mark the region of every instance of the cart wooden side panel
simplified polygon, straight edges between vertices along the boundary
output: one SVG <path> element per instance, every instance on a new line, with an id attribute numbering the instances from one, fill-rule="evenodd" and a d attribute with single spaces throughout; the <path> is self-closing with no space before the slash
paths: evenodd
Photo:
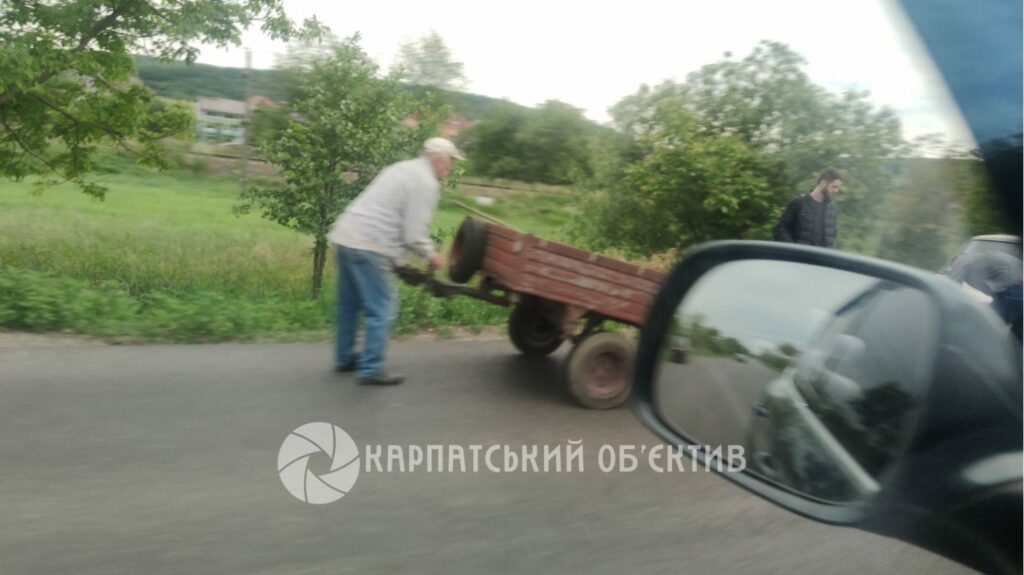
<path id="1" fill-rule="evenodd" d="M 492 223 L 488 225 L 487 245 L 482 270 L 496 282 L 512 290 L 537 296 L 596 312 L 624 323 L 638 325 L 644 321 L 648 308 L 666 277 L 663 273 L 563 244 L 550 241 Z"/>

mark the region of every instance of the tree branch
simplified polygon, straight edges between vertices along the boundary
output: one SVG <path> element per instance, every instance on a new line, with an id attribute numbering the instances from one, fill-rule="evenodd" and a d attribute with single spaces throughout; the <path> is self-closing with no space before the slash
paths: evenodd
<path id="1" fill-rule="evenodd" d="M 107 134 L 116 138 L 116 146 L 133 155 L 140 156 L 140 152 L 131 148 L 127 142 L 127 137 L 120 132 L 108 126 L 92 122 L 80 120 L 66 111 L 36 93 L 32 93 L 31 95 L 52 109 L 63 115 L 70 120 L 76 125 L 90 125 L 107 132 Z M 104 79 L 90 76 L 88 77 L 98 80 L 115 93 L 122 93 L 117 90 Z M 69 129 L 62 132 L 63 136 Z"/>
<path id="2" fill-rule="evenodd" d="M 36 92 L 30 92 L 29 95 L 43 104 L 62 115 L 77 125 L 87 125 L 92 126 L 104 131 L 109 135 L 113 136 L 119 139 L 124 139 L 125 135 L 113 128 L 95 122 L 82 120 L 76 117 L 66 110 Z"/>
<path id="3" fill-rule="evenodd" d="M 137 3 L 140 0 L 126 0 L 124 3 L 119 5 L 109 14 L 101 20 L 85 35 L 80 39 L 78 45 L 73 49 L 73 53 L 79 53 L 85 50 L 94 39 L 105 30 L 113 25 L 127 10 L 131 6 Z M 38 75 L 32 82 L 32 86 L 37 86 L 44 83 L 63 70 L 48 70 Z M 0 95 L 0 106 L 4 105 L 22 90 L 16 87 L 7 91 Z"/>
<path id="4" fill-rule="evenodd" d="M 7 131 L 22 150 L 25 153 L 39 161 L 45 165 L 53 172 L 64 178 L 62 183 L 71 181 L 73 178 L 63 173 L 58 167 L 53 164 L 44 156 L 36 153 L 27 145 L 22 141 L 17 132 L 7 123 L 6 114 L 0 122 Z"/>
<path id="5" fill-rule="evenodd" d="M 172 23 L 165 13 L 155 7 L 149 2 L 145 0 L 142 0 L 142 5 L 147 8 L 155 15 L 168 24 Z"/>
<path id="6" fill-rule="evenodd" d="M 110 27 L 126 12 L 128 8 L 137 3 L 140 0 L 127 0 L 119 5 L 108 15 L 103 19 L 97 23 L 89 33 L 81 38 L 75 52 L 82 52 L 95 38 L 105 30 Z"/>

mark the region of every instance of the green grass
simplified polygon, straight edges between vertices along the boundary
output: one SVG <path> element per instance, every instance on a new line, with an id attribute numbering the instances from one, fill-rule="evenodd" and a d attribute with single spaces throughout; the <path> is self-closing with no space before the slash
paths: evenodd
<path id="1" fill-rule="evenodd" d="M 236 297 L 214 292 L 177 293 L 153 292 L 142 295 L 133 295 L 121 289 L 39 272 L 3 267 L 0 271 L 0 326 L 9 329 L 33 331 L 62 331 L 103 336 L 122 341 L 169 341 L 186 342 L 265 338 L 272 339 L 287 333 L 301 340 L 313 332 L 326 336 L 331 312 L 327 301 Z"/>
<path id="2" fill-rule="evenodd" d="M 456 200 L 523 230 L 549 239 L 564 240 L 564 228 L 572 213 L 570 205 L 571 198 L 567 196 L 528 192 L 513 192 L 500 196 L 494 196 L 495 204 L 490 207 L 484 207 L 476 204 L 473 196 L 467 195 L 461 188 L 454 193 L 446 193 L 440 204 L 434 222 L 437 229 L 454 230 L 469 213 L 450 202 Z"/>
<path id="3" fill-rule="evenodd" d="M 106 201 L 91 200 L 71 185 L 56 186 L 34 196 L 32 183 L 0 182 L 0 328 L 72 332 L 151 341 L 208 341 L 262 338 L 278 339 L 327 337 L 332 326 L 334 281 L 333 266 L 327 268 L 323 300 L 310 300 L 311 239 L 251 214 L 239 217 L 230 214 L 239 194 L 236 176 L 212 176 L 185 170 L 162 173 L 149 171 L 112 154 L 99 158 L 99 177 L 109 189 Z M 507 309 L 466 298 L 440 300 L 402 284 L 398 333 L 429 327 L 486 325 L 503 322 Z M 568 195 L 505 191 L 493 208 L 479 208 L 525 230 L 557 239 L 568 216 Z M 467 213 L 449 203 L 446 194 L 434 219 L 434 232 L 448 237 Z M 475 207 L 471 188 L 450 196 Z"/>
<path id="4" fill-rule="evenodd" d="M 306 262 L 309 242 L 300 235 L 253 215 L 235 217 L 230 213 L 237 196 L 237 184 L 226 178 L 210 178 L 188 172 L 154 173 L 125 164 L 123 173 L 107 174 L 101 178 L 109 188 L 106 201 L 92 200 L 69 184 L 48 189 L 40 196 L 31 196 L 31 185 L 0 182 L 0 263 L 10 267 L 47 272 L 120 287 L 135 295 L 155 291 L 187 292 L 208 290 L 231 295 L 298 297 L 309 292 Z"/>

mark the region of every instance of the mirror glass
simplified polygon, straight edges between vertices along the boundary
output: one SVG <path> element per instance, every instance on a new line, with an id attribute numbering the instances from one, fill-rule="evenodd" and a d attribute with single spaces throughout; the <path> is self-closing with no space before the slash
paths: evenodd
<path id="1" fill-rule="evenodd" d="M 741 445 L 745 470 L 812 498 L 835 502 L 866 500 L 878 491 L 882 475 L 898 458 L 929 380 L 934 357 L 937 314 L 930 297 L 920 290 L 865 275 L 809 264 L 764 260 L 730 262 L 711 269 L 685 294 L 663 339 L 654 385 L 655 408 L 663 421 L 694 444 L 735 454 Z"/>

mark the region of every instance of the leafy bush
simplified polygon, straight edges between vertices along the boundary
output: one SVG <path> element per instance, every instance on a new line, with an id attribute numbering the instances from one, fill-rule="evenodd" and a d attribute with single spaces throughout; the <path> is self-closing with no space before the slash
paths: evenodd
<path id="1" fill-rule="evenodd" d="M 133 295 L 119 285 L 99 284 L 39 272 L 0 267 L 0 329 L 42 332 L 57 331 L 159 342 L 208 342 L 264 338 L 287 339 L 301 338 L 312 331 L 327 336 L 335 317 L 333 299 L 311 300 L 304 298 L 256 298 L 212 292 L 177 293 L 164 291 Z M 438 299 L 419 289 L 400 285 L 401 310 L 395 331 L 401 333 L 445 325 L 476 326 L 499 323 L 505 319 L 508 309 L 466 298 Z"/>

